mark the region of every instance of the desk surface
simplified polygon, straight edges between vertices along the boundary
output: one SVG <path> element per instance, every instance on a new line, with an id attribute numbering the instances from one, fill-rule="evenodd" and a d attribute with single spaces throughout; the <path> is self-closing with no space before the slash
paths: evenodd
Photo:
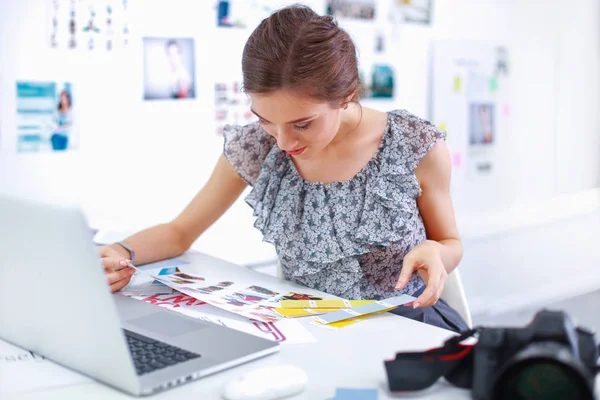
<path id="1" fill-rule="evenodd" d="M 378 399 L 418 398 L 427 399 L 470 399 L 468 391 L 455 388 L 441 381 L 425 391 L 398 395 L 393 395 L 388 391 L 383 361 L 393 357 L 397 351 L 421 350 L 440 345 L 451 333 L 447 331 L 395 315 L 387 313 L 338 330 L 329 330 L 309 325 L 307 318 L 300 321 L 315 337 L 318 342 L 303 344 L 290 344 L 282 345 L 279 353 L 225 371 L 151 397 L 155 400 L 197 398 L 218 400 L 225 382 L 243 372 L 262 366 L 290 363 L 299 366 L 307 372 L 309 379 L 308 390 L 292 399 L 316 400 L 333 398 L 337 387 L 358 388 L 378 388 Z M 225 279 L 253 282 L 284 291 L 297 291 L 320 294 L 315 291 L 198 253 L 188 253 L 180 258 L 192 262 L 185 269 Z M 96 382 L 43 391 L 15 394 L 11 399 L 77 400 L 82 399 L 131 399 L 132 397 Z"/>

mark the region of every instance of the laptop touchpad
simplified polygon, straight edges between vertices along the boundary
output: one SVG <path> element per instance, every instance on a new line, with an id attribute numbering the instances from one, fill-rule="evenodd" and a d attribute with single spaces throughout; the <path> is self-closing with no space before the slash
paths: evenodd
<path id="1" fill-rule="evenodd" d="M 164 312 L 159 312 L 148 315 L 127 321 L 127 323 L 164 336 L 171 337 L 187 334 L 207 327 L 209 325 L 199 322 L 191 321 L 181 317 Z"/>

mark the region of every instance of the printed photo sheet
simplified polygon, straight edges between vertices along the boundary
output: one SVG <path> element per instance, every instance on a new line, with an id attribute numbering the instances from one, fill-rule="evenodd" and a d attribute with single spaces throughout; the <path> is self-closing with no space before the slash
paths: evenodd
<path id="1" fill-rule="evenodd" d="M 167 268 L 141 270 L 134 267 L 140 273 L 149 275 L 155 280 L 175 290 L 219 308 L 253 320 L 264 322 L 272 322 L 283 318 L 272 309 L 279 306 L 279 300 L 322 300 L 321 297 L 298 293 L 281 293 L 266 287 L 249 283 L 226 281 L 211 281 L 206 278 L 182 272 L 178 266 L 165 267 Z"/>

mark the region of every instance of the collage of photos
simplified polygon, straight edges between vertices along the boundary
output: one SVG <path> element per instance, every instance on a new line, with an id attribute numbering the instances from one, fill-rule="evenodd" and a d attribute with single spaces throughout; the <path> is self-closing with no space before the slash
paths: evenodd
<path id="1" fill-rule="evenodd" d="M 72 85 L 68 82 L 50 82 L 16 81 L 17 144 L 17 152 L 23 153 L 40 152 L 61 152 L 76 149 L 78 145 L 78 131 L 74 128 L 75 120 L 73 109 L 73 102 Z"/>
<path id="2" fill-rule="evenodd" d="M 144 100 L 171 100 L 192 99 L 196 97 L 194 40 L 190 38 L 155 38 L 147 37 L 143 39 L 144 61 Z"/>
<path id="3" fill-rule="evenodd" d="M 271 309 L 279 307 L 279 300 L 321 300 L 321 297 L 298 293 L 290 293 L 282 294 L 266 287 L 229 281 L 212 282 L 203 277 L 181 272 L 178 266 L 153 270 L 137 271 L 149 276 L 163 284 L 179 292 L 205 302 L 218 308 L 226 310 L 247 318 L 263 322 L 274 322 L 282 317 Z"/>
<path id="4" fill-rule="evenodd" d="M 230 313 L 225 310 L 214 307 L 207 303 L 190 296 L 175 292 L 177 293 L 162 295 L 158 294 L 154 295 L 130 295 L 129 297 L 157 306 L 169 309 L 200 320 L 248 333 L 274 341 L 287 344 L 311 343 L 316 341 L 316 338 L 296 320 L 288 318 L 279 320 L 274 322 L 265 322 L 252 320 Z M 257 287 L 258 290 L 262 289 Z"/>
<path id="5" fill-rule="evenodd" d="M 216 23 L 218 27 L 227 28 L 231 28 L 250 29 L 258 25 L 262 20 L 270 15 L 274 11 L 283 7 L 290 5 L 290 1 L 282 0 L 218 0 L 215 7 L 216 13 Z M 310 1 L 301 3 L 310 6 Z"/>
<path id="6" fill-rule="evenodd" d="M 50 48 L 75 49 L 85 49 L 91 51 L 107 51 L 128 46 L 130 33 L 129 14 L 129 5 L 127 0 L 47 0 L 48 14 L 48 31 Z"/>
<path id="7" fill-rule="evenodd" d="M 397 5 L 400 9 L 402 13 L 404 21 L 408 23 L 429 24 L 431 23 L 432 3 L 433 0 L 395 0 Z"/>
<path id="8" fill-rule="evenodd" d="M 354 19 L 371 20 L 375 19 L 375 12 L 376 4 L 375 0 L 327 0 L 326 13 L 335 17 L 336 18 L 345 18 Z"/>
<path id="9" fill-rule="evenodd" d="M 245 125 L 259 120 L 250 110 L 250 100 L 248 96 L 241 91 L 241 79 L 227 82 L 219 82 L 215 84 L 215 111 L 216 131 L 217 135 L 222 135 L 224 126 L 227 125 Z"/>

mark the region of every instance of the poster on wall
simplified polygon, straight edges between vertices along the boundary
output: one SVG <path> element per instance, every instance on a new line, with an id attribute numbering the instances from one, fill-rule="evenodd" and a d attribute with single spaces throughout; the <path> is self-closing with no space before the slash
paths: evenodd
<path id="1" fill-rule="evenodd" d="M 196 97 L 194 39 L 189 38 L 143 38 L 144 58 L 144 100 L 170 100 L 192 99 Z"/>
<path id="2" fill-rule="evenodd" d="M 68 82 L 48 82 L 18 81 L 16 85 L 17 139 L 17 153 L 65 151 L 77 148 L 79 140 L 73 113 L 73 102 L 72 85 Z"/>
<path id="3" fill-rule="evenodd" d="M 469 104 L 469 146 L 479 146 L 492 145 L 494 141 L 494 121 L 495 107 L 493 103 L 482 103 L 478 102 Z"/>
<path id="4" fill-rule="evenodd" d="M 433 114 L 431 120 L 439 127 L 448 132 L 447 143 L 452 156 L 454 170 L 464 170 L 467 177 L 487 176 L 494 173 L 501 159 L 499 147 L 506 136 L 507 120 L 510 108 L 509 97 L 509 73 L 508 52 L 505 46 L 492 43 L 464 41 L 441 41 L 435 42 L 433 62 Z"/>
<path id="5" fill-rule="evenodd" d="M 395 0 L 395 5 L 399 10 L 402 15 L 403 21 L 409 23 L 415 23 L 428 25 L 431 23 L 432 5 L 432 0 Z"/>
<path id="6" fill-rule="evenodd" d="M 369 68 L 360 71 L 359 75 L 362 85 L 362 97 L 368 99 L 394 99 L 394 70 L 392 66 L 388 64 L 383 64 L 375 63 Z"/>
<path id="7" fill-rule="evenodd" d="M 375 20 L 376 7 L 375 0 L 327 0 L 326 13 L 335 17 L 336 18 L 342 18 L 366 20 Z"/>
<path id="8" fill-rule="evenodd" d="M 263 19 L 267 18 L 270 14 L 279 9 L 294 3 L 287 0 L 220 0 L 216 2 L 215 10 L 216 12 L 216 23 L 217 27 L 228 28 L 253 29 L 258 26 Z M 304 0 L 301 4 L 311 7 L 316 13 L 322 13 L 322 0 Z"/>
<path id="9" fill-rule="evenodd" d="M 47 0 L 48 18 L 48 35 L 50 47 L 57 49 L 77 49 L 111 51 L 117 48 L 126 47 L 129 43 L 130 30 L 129 15 L 129 0 Z"/>
<path id="10" fill-rule="evenodd" d="M 233 125 L 245 125 L 256 121 L 259 119 L 250 111 L 251 103 L 250 99 L 246 94 L 241 91 L 241 79 L 236 80 L 224 81 L 215 83 L 215 109 L 216 131 L 217 135 L 222 135 L 224 126 L 228 124 Z"/>

